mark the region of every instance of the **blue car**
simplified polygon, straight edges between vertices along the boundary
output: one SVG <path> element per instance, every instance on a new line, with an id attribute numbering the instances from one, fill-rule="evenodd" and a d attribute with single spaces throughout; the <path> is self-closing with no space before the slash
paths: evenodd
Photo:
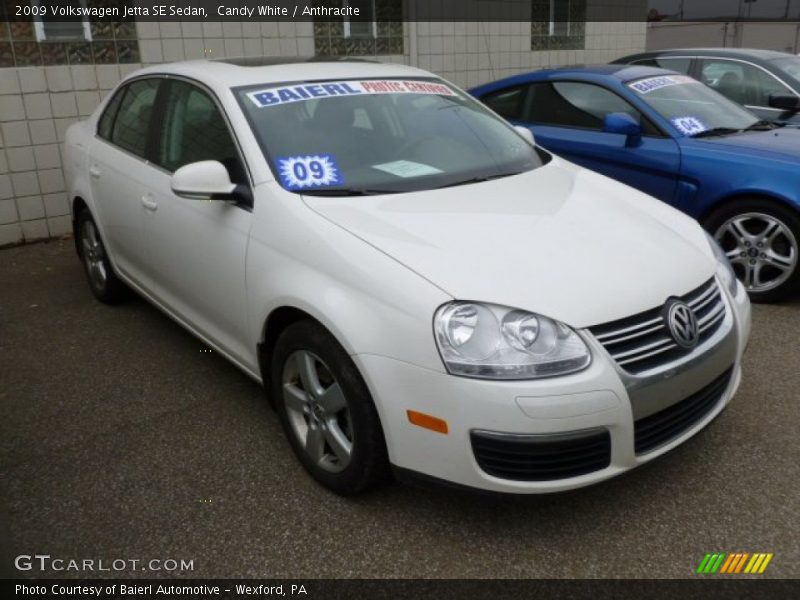
<path id="1" fill-rule="evenodd" d="M 596 171 L 650 194 L 699 220 L 716 237 L 754 301 L 770 302 L 785 298 L 800 287 L 798 244 L 800 240 L 800 130 L 766 122 L 694 79 L 674 71 L 642 66 L 606 65 L 601 66 L 544 70 L 511 77 L 472 89 L 471 93 L 512 123 L 531 129 L 538 145 L 573 162 Z"/>

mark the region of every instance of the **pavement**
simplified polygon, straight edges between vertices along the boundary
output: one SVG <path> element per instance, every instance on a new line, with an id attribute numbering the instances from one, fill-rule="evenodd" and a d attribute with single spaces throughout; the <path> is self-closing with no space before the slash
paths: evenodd
<path id="1" fill-rule="evenodd" d="M 728 409 L 708 428 L 675 451 L 633 472 L 596 486 L 562 494 L 527 497 L 495 497 L 394 483 L 358 499 L 341 499 L 315 484 L 298 465 L 259 386 L 143 300 L 135 299 L 115 308 L 102 305 L 92 297 L 70 240 L 0 250 L 0 518 L 3 522 L 3 572 L 8 573 L 8 557 L 38 553 L 66 559 L 193 560 L 193 569 L 172 573 L 184 577 L 427 577 L 442 578 L 691 577 L 706 552 L 772 552 L 774 557 L 763 577 L 800 577 L 800 299 L 782 305 L 754 307 L 754 324 L 740 391 Z M 141 571 L 139 566 L 105 575 L 146 576 L 166 574 Z M 81 575 L 50 570 L 16 575 Z"/>

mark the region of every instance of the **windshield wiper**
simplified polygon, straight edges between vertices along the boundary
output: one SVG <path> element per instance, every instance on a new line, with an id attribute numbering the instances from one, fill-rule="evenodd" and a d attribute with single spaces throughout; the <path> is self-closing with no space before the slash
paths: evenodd
<path id="1" fill-rule="evenodd" d="M 744 130 L 733 127 L 712 127 L 711 129 L 707 129 L 691 136 L 688 136 L 693 138 L 710 137 L 717 135 L 730 135 L 734 133 L 740 133 Z"/>
<path id="2" fill-rule="evenodd" d="M 744 131 L 767 131 L 782 127 L 786 125 L 786 123 L 776 123 L 771 121 L 763 120 L 759 120 L 751 125 L 744 129 Z"/>
<path id="3" fill-rule="evenodd" d="M 695 139 L 700 138 L 715 136 L 732 135 L 730 134 L 741 133 L 742 129 L 726 127 L 714 127 L 716 128 L 709 129 L 690 136 Z"/>
<path id="4" fill-rule="evenodd" d="M 492 180 L 511 176 L 520 174 L 522 171 L 517 171 L 513 172 L 503 173 L 493 175 L 481 176 L 477 176 L 439 186 L 434 189 L 439 189 L 464 185 L 489 181 Z"/>
<path id="5" fill-rule="evenodd" d="M 402 193 L 404 190 L 373 188 L 323 188 L 325 189 L 307 190 L 301 190 L 300 193 L 310 196 L 331 196 L 335 197 L 344 196 L 365 196 Z"/>

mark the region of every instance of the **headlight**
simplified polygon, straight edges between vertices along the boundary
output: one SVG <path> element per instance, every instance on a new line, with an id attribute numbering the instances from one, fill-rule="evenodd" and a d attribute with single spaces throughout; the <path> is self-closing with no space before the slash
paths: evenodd
<path id="1" fill-rule="evenodd" d="M 500 306 L 470 302 L 453 302 L 439 307 L 434 318 L 434 325 L 436 340 L 445 365 L 451 374 L 490 379 L 528 379 L 566 374 L 578 371 L 589 365 L 591 357 L 588 347 L 572 329 L 562 323 L 537 314 Z"/>
<path id="2" fill-rule="evenodd" d="M 732 296 L 736 296 L 737 292 L 737 278 L 730 262 L 728 258 L 715 238 L 706 232 L 707 239 L 714 253 L 717 260 L 717 275 L 726 286 Z"/>

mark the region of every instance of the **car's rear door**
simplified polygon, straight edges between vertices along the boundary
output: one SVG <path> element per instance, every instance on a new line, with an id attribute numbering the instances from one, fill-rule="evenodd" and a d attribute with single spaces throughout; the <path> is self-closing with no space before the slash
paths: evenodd
<path id="1" fill-rule="evenodd" d="M 150 78 L 135 79 L 117 91 L 99 120 L 97 134 L 91 144 L 89 166 L 93 207 L 106 245 L 117 269 L 143 286 L 149 287 L 144 275 L 147 257 L 142 230 L 143 200 L 149 188 L 152 169 L 147 162 L 148 143 L 158 95 L 163 78 Z"/>
<path id="2" fill-rule="evenodd" d="M 576 163 L 599 172 L 667 202 L 673 202 L 680 168 L 680 149 L 673 139 L 665 135 L 632 105 L 614 91 L 593 83 L 577 81 L 545 81 L 531 84 L 524 117 L 525 124 L 531 127 L 538 143 L 547 149 Z M 625 135 L 603 132 L 604 117 L 611 113 L 627 113 L 642 124 L 643 134 L 640 143 L 629 145 Z"/>
<path id="3" fill-rule="evenodd" d="M 220 105 L 211 92 L 198 84 L 178 78 L 171 78 L 163 94 L 164 102 L 158 137 L 154 144 L 152 175 L 149 184 L 149 206 L 145 210 L 143 227 L 149 254 L 148 276 L 156 285 L 159 300 L 190 325 L 242 361 L 252 354 L 248 349 L 245 262 L 252 212 L 252 206 L 227 201 L 191 200 L 174 195 L 170 185 L 172 173 L 185 164 L 206 160 L 218 160 L 226 166 L 233 182 L 250 187 L 250 178 L 236 140 Z"/>

